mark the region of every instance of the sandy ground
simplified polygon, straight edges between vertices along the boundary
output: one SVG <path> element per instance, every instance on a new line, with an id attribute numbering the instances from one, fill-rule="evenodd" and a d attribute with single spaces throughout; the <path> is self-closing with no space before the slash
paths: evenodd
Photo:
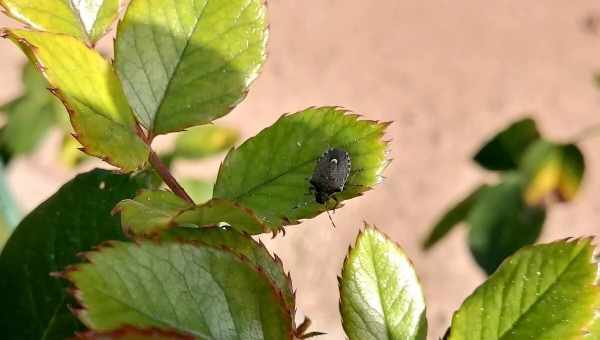
<path id="1" fill-rule="evenodd" d="M 315 329 L 330 333 L 323 339 L 343 339 L 338 312 L 337 277 L 347 249 L 365 220 L 377 225 L 401 245 L 414 261 L 427 297 L 431 339 L 438 339 L 449 324 L 451 314 L 484 278 L 471 259 L 466 249 L 464 230 L 458 230 L 430 253 L 422 253 L 419 245 L 429 228 L 446 206 L 484 179 L 494 179 L 475 167 L 468 159 L 485 138 L 526 111 L 537 118 L 544 132 L 555 139 L 568 138 L 587 126 L 600 122 L 600 93 L 591 83 L 592 72 L 600 69 L 600 37 L 587 33 L 582 24 L 588 15 L 600 12 L 599 1 L 494 1 L 308 0 L 302 1 L 270 0 L 271 26 L 270 59 L 246 101 L 223 121 L 240 127 L 245 137 L 252 136 L 283 113 L 296 111 L 312 105 L 342 105 L 375 119 L 396 121 L 389 130 L 394 161 L 386 173 L 386 182 L 365 196 L 351 201 L 334 215 L 338 229 L 332 229 L 325 215 L 288 230 L 287 237 L 268 242 L 292 273 L 300 308 L 313 319 Z M 573 204 L 551 208 L 543 238 L 547 241 L 574 235 L 599 234 L 600 201 L 595 196 L 600 186 L 600 138 L 584 140 L 581 144 L 587 158 L 588 171 L 582 193 Z M 55 141 L 50 140 L 40 153 L 15 163 L 10 172 L 10 183 L 24 209 L 30 209 L 47 197 L 75 173 L 58 167 L 53 160 Z M 0 43 L 0 101 L 8 100 L 19 92 L 19 66 L 23 61 L 20 51 L 5 41 Z M 178 164 L 178 173 L 209 177 L 215 174 L 219 157 L 205 164 Z M 15 25 L 7 19 L 1 18 L 0 25 Z"/>

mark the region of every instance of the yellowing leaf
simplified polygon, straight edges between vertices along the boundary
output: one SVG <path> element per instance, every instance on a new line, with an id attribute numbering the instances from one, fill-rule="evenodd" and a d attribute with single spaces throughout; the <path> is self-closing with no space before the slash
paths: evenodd
<path id="1" fill-rule="evenodd" d="M 2 33 L 20 47 L 24 52 L 43 72 L 54 92 L 63 102 L 69 111 L 72 124 L 76 133 L 76 137 L 84 147 L 86 153 L 103 159 L 127 172 L 143 167 L 147 161 L 149 152 L 147 146 L 137 134 L 137 123 L 126 100 L 119 81 L 110 64 L 96 52 L 90 49 L 77 39 L 64 35 L 23 30 L 7 30 Z"/>
<path id="2" fill-rule="evenodd" d="M 79 39 L 93 44 L 103 36 L 118 15 L 119 5 L 119 0 L 0 0 L 0 4 L 6 11 L 8 15 L 38 30 L 71 35 Z"/>
<path id="3" fill-rule="evenodd" d="M 579 190 L 585 169 L 584 156 L 575 144 L 557 144 L 542 140 L 529 147 L 523 159 L 522 170 L 528 178 L 528 184 L 525 191 L 525 199 L 528 204 L 532 205 L 541 203 L 550 195 L 554 194 L 562 201 L 568 201 L 573 199 Z"/>

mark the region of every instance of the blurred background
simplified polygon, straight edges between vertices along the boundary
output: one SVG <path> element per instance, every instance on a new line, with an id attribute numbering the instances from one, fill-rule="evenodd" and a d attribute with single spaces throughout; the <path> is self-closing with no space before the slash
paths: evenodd
<path id="1" fill-rule="evenodd" d="M 333 215 L 338 228 L 334 230 L 325 215 L 288 229 L 286 237 L 264 238 L 270 249 L 282 258 L 287 270 L 291 270 L 300 310 L 313 320 L 314 330 L 328 332 L 324 339 L 340 339 L 344 337 L 339 318 L 337 280 L 347 248 L 353 241 L 364 220 L 376 225 L 404 248 L 415 264 L 428 300 L 429 339 L 439 339 L 449 324 L 452 313 L 485 278 L 468 253 L 465 228 L 459 228 L 428 253 L 421 251 L 421 243 L 431 226 L 450 204 L 469 192 L 481 181 L 494 179 L 493 175 L 478 168 L 470 159 L 482 143 L 512 121 L 528 114 L 536 119 L 543 134 L 555 140 L 568 139 L 587 127 L 600 123 L 600 92 L 593 82 L 593 74 L 600 70 L 600 3 L 594 0 L 564 1 L 498 1 L 308 0 L 304 1 L 270 0 L 271 33 L 268 62 L 244 102 L 219 123 L 238 129 L 243 140 L 271 124 L 283 113 L 297 111 L 313 105 L 341 105 L 373 119 L 396 121 L 389 129 L 393 162 L 387 170 L 385 182 L 364 196 L 350 201 Z M 25 213 L 47 198 L 78 172 L 104 164 L 93 160 L 73 169 L 57 161 L 62 142 L 62 131 L 52 131 L 33 154 L 14 159 L 7 170 L 8 186 L 15 196 L 18 207 Z M 550 208 L 541 242 L 572 236 L 600 234 L 600 202 L 596 195 L 600 187 L 600 138 L 586 138 L 579 145 L 586 157 L 587 171 L 581 191 L 573 203 Z M 0 41 L 0 103 L 6 103 L 22 93 L 21 69 L 25 61 L 21 52 L 7 41 Z M 224 155 L 220 154 L 204 162 L 176 161 L 173 165 L 177 176 L 213 179 Z M 108 36 L 99 44 L 102 51 L 111 54 L 112 37 Z M 9 19 L 0 15 L 0 26 L 17 26 Z M 159 148 L 173 142 L 158 139 Z"/>

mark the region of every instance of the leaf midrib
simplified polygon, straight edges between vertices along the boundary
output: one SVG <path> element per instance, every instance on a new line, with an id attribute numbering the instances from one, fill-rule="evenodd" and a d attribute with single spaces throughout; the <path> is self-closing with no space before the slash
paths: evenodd
<path id="1" fill-rule="evenodd" d="M 182 63 L 183 57 L 187 50 L 190 45 L 191 38 L 195 33 L 201 20 L 202 20 L 206 12 L 206 9 L 211 1 L 212 0 L 207 0 L 203 7 L 200 14 L 197 17 L 193 25 L 193 27 L 186 38 L 185 46 L 183 48 L 177 59 L 175 67 L 169 77 L 167 86 L 162 94 L 159 104 L 150 123 L 150 129 L 154 132 L 155 124 L 166 100 L 167 95 L 170 91 L 173 83 L 174 77 L 177 73 Z M 176 5 L 174 7 L 177 13 Z M 152 33 L 154 38 L 154 30 Z M 172 35 L 171 37 L 173 40 L 174 38 Z M 178 18 L 179 16 L 178 12 L 177 14 Z"/>
<path id="2" fill-rule="evenodd" d="M 586 253 L 584 252 L 585 248 L 583 246 L 578 252 L 578 254 L 573 257 L 566 265 L 556 277 L 553 282 L 549 285 L 547 289 L 542 292 L 537 300 L 529 306 L 528 306 L 526 310 L 522 312 L 519 316 L 498 338 L 498 340 L 502 340 L 511 330 L 513 330 L 529 311 L 541 301 L 545 299 L 544 298 L 549 292 L 553 290 L 554 286 L 558 284 L 562 280 L 560 280 L 567 270 L 569 270 L 573 262 Z"/>

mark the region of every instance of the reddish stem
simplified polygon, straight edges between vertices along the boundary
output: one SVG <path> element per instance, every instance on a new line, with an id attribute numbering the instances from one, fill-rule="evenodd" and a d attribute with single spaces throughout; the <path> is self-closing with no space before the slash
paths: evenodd
<path id="1" fill-rule="evenodd" d="M 186 201 L 191 204 L 195 204 L 191 197 L 187 193 L 183 188 L 172 175 L 168 167 L 167 167 L 153 150 L 150 150 L 150 155 L 149 159 L 150 163 L 157 172 L 166 185 L 177 195 Z"/>

